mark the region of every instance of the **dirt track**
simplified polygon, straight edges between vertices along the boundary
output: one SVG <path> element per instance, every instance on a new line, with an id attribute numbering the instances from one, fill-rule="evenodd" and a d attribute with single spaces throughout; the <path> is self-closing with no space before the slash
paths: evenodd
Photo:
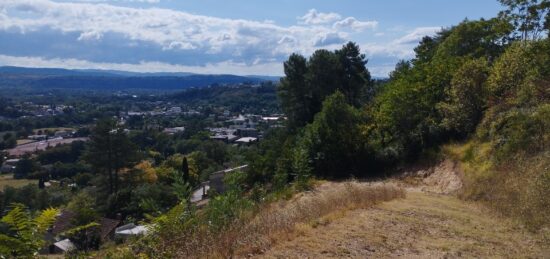
<path id="1" fill-rule="evenodd" d="M 419 186 L 409 187 L 406 199 L 395 200 L 377 205 L 372 208 L 349 211 L 336 217 L 325 225 L 318 225 L 302 228 L 289 240 L 278 244 L 259 256 L 267 258 L 340 258 L 344 257 L 361 258 L 527 258 L 550 258 L 550 248 L 542 243 L 538 237 L 526 231 L 509 221 L 493 214 L 481 206 L 461 200 L 449 194 L 440 194 L 449 192 L 440 184 L 456 188 L 455 167 L 445 161 L 427 175 L 420 176 Z"/>

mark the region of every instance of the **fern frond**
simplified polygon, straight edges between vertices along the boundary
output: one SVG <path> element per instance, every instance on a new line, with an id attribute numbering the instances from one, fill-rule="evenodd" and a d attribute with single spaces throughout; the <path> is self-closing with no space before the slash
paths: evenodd
<path id="1" fill-rule="evenodd" d="M 0 234 L 0 258 L 11 258 L 15 255 L 21 254 L 21 251 L 23 251 L 27 250 L 27 246 L 26 243 L 16 238 L 12 237 L 2 234 Z"/>
<path id="2" fill-rule="evenodd" d="M 18 232 L 16 233 L 21 236 L 30 234 L 32 227 L 33 222 L 32 222 L 30 214 L 24 204 L 16 203 L 10 204 L 12 208 L 3 218 L 2 216 L 1 222 L 6 223 L 12 231 Z"/>
<path id="3" fill-rule="evenodd" d="M 101 225 L 95 222 L 92 222 L 87 224 L 75 227 L 64 232 L 63 234 L 69 236 L 75 235 L 75 234 L 84 230 L 87 230 L 91 228 L 100 226 Z"/>
<path id="4" fill-rule="evenodd" d="M 43 233 L 43 232 L 47 231 L 48 228 L 54 224 L 56 218 L 59 214 L 60 213 L 59 209 L 51 208 L 42 211 L 39 216 L 38 216 L 34 219 L 34 223 L 36 226 L 36 231 L 39 233 Z"/>

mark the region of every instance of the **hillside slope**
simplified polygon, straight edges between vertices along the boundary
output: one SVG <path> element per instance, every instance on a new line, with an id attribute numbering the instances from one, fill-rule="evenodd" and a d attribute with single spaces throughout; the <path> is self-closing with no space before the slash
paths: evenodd
<path id="1" fill-rule="evenodd" d="M 452 162 L 444 161 L 443 163 L 429 170 L 418 170 L 415 178 L 410 173 L 403 179 L 393 181 L 407 187 L 406 199 L 399 199 L 379 204 L 371 208 L 353 210 L 346 213 L 341 217 L 327 224 L 301 229 L 296 237 L 276 245 L 258 257 L 267 258 L 340 258 L 344 257 L 365 258 L 393 258 L 397 257 L 414 258 L 453 258 L 457 257 L 476 258 L 544 258 L 550 254 L 540 237 L 524 230 L 508 220 L 498 216 L 479 204 L 466 202 L 455 197 L 452 193 L 460 176 Z"/>

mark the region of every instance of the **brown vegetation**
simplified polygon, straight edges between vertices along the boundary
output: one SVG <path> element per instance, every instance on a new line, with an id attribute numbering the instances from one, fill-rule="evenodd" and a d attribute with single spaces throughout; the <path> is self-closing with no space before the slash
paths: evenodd
<path id="1" fill-rule="evenodd" d="M 243 228 L 243 232 L 239 241 L 240 246 L 238 249 L 238 254 L 260 253 L 273 244 L 280 240 L 291 239 L 295 236 L 300 234 L 300 229 L 308 225 L 313 227 L 326 224 L 336 217 L 345 214 L 346 211 L 358 209 L 367 208 L 381 202 L 399 198 L 405 198 L 405 191 L 393 185 L 381 184 L 372 184 L 353 182 L 341 183 L 327 183 L 318 187 L 315 191 L 303 194 L 289 201 L 275 203 L 268 208 L 263 210 L 248 224 Z"/>
<path id="2" fill-rule="evenodd" d="M 382 203 L 369 208 L 350 211 L 344 216 L 322 226 L 302 228 L 300 235 L 291 241 L 278 243 L 259 257 L 264 258 L 544 258 L 550 252 L 537 237 L 514 224 L 505 218 L 496 215 L 484 207 L 477 204 L 464 201 L 452 196 L 418 191 L 409 191 L 406 198 Z"/>
<path id="3" fill-rule="evenodd" d="M 461 198 L 480 201 L 494 209 L 503 215 L 513 217 L 519 220 L 533 231 L 539 230 L 546 233 L 550 241 L 550 188 L 550 153 L 542 152 L 532 155 L 520 153 L 509 157 L 505 160 L 495 161 L 491 156 L 494 151 L 489 144 L 470 142 L 463 145 L 451 145 L 446 147 L 444 151 L 459 161 L 464 171 L 464 188 L 460 195 Z"/>
<path id="4" fill-rule="evenodd" d="M 298 235 L 304 226 L 314 226 L 326 224 L 330 220 L 344 215 L 346 211 L 370 207 L 381 202 L 405 197 L 404 190 L 390 184 L 373 184 L 352 181 L 341 183 L 325 183 L 320 185 L 312 191 L 299 194 L 289 200 L 267 204 L 258 210 L 256 214 L 250 212 L 239 215 L 235 221 L 223 229 L 217 231 L 210 227 L 202 226 L 195 221 L 187 221 L 187 226 L 174 226 L 172 231 L 160 231 L 155 238 L 156 247 L 155 256 L 185 258 L 193 257 L 226 258 L 234 256 L 248 256 L 261 253 L 277 242 L 291 239 Z M 123 257 L 124 251 L 118 250 L 116 257 Z M 141 251 L 150 255 L 152 251 Z M 183 227 L 186 231 L 181 231 Z"/>

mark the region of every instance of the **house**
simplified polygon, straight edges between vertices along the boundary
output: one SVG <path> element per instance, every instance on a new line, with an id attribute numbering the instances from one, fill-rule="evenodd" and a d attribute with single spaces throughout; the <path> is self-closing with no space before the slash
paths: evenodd
<path id="1" fill-rule="evenodd" d="M 214 140 L 218 140 L 223 141 L 227 143 L 233 142 L 234 140 L 238 139 L 238 136 L 231 134 L 216 134 L 216 135 L 209 137 Z"/>
<path id="2" fill-rule="evenodd" d="M 186 112 L 183 112 L 183 115 L 188 116 L 193 116 L 202 114 L 198 111 L 194 110 L 190 110 Z"/>
<path id="3" fill-rule="evenodd" d="M 63 210 L 57 217 L 53 225 L 46 234 L 45 239 L 49 245 L 47 251 L 50 253 L 63 253 L 69 251 L 71 245 L 68 243 L 71 241 L 64 237 L 64 233 L 69 230 L 75 227 L 72 222 L 77 215 L 73 212 L 68 210 Z M 113 219 L 105 218 L 100 218 L 98 221 L 100 230 L 99 233 L 100 240 L 103 242 L 110 240 L 114 238 L 115 230 L 120 224 L 122 221 Z M 46 251 L 46 248 L 41 251 Z M 64 240 L 66 240 L 70 241 L 68 242 Z"/>
<path id="4" fill-rule="evenodd" d="M 162 131 L 167 134 L 172 135 L 183 132 L 185 131 L 185 127 L 176 127 L 172 128 L 166 128 Z"/>
<path id="5" fill-rule="evenodd" d="M 55 137 L 58 138 L 69 138 L 73 136 L 74 132 L 69 130 L 59 130 L 61 131 L 56 131 L 54 134 Z"/>
<path id="6" fill-rule="evenodd" d="M 240 144 L 245 144 L 247 145 L 254 142 L 257 142 L 258 139 L 253 137 L 242 137 L 244 138 L 240 138 L 235 141 L 235 143 Z"/>
<path id="7" fill-rule="evenodd" d="M 182 113 L 182 108 L 180 107 L 172 107 L 168 109 L 165 114 L 169 116 L 172 115 L 177 115 Z"/>
<path id="8" fill-rule="evenodd" d="M 209 188 L 214 190 L 218 193 L 223 193 L 227 190 L 226 189 L 224 182 L 225 175 L 232 172 L 240 171 L 244 170 L 249 167 L 247 166 L 249 165 L 243 165 L 241 166 L 224 170 L 216 172 L 211 174 L 209 178 L 210 185 Z"/>
<path id="9" fill-rule="evenodd" d="M 115 229 L 115 238 L 118 238 L 125 239 L 131 236 L 146 235 L 149 229 L 145 226 L 138 226 L 132 223 L 128 224 L 124 225 Z"/>
<path id="10" fill-rule="evenodd" d="M 47 135 L 41 134 L 37 134 L 39 135 L 30 135 L 26 138 L 36 141 L 46 140 L 47 139 Z"/>
<path id="11" fill-rule="evenodd" d="M 76 247 L 69 239 L 63 239 L 63 240 L 56 242 L 50 246 L 49 251 L 50 254 L 63 254 L 71 251 L 77 248 Z"/>
<path id="12" fill-rule="evenodd" d="M 238 138 L 237 134 L 236 136 L 237 130 L 233 129 L 225 128 L 208 128 L 208 130 L 214 135 L 210 136 L 211 139 L 223 141 L 227 143 L 232 142 Z"/>
<path id="13" fill-rule="evenodd" d="M 239 135 L 241 137 L 253 137 L 257 138 L 258 136 L 258 130 L 254 128 L 237 128 L 237 135 Z"/>

